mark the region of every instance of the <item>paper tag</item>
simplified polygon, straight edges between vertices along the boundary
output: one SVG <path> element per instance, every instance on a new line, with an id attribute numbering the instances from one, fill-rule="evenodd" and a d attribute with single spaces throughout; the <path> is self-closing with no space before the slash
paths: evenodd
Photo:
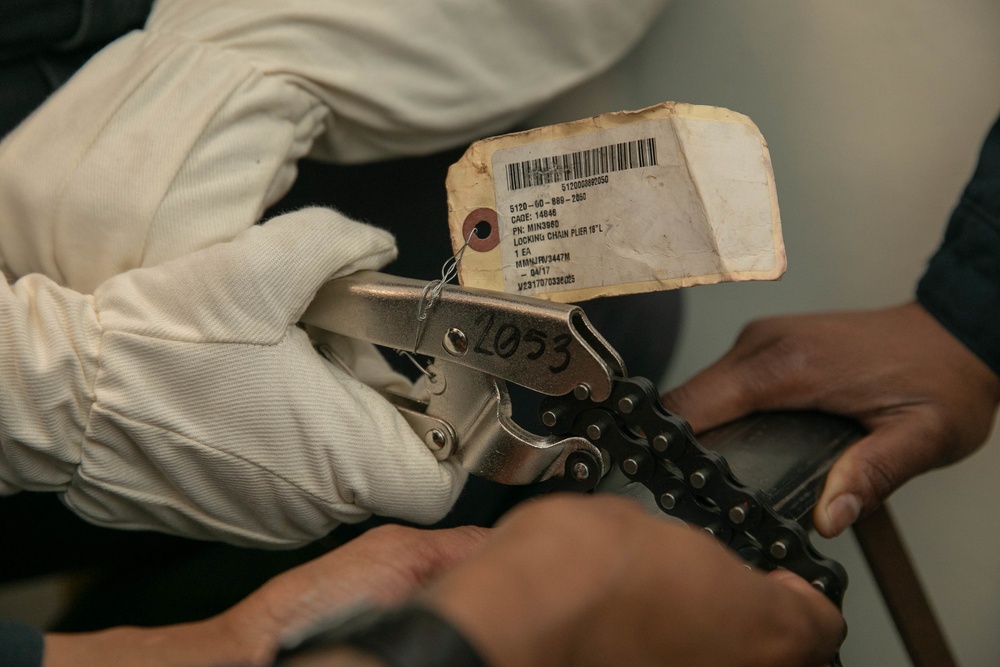
<path id="1" fill-rule="evenodd" d="M 572 303 L 606 295 L 651 291 L 724 281 L 778 279 L 786 266 L 773 174 L 765 140 L 748 117 L 721 108 L 666 103 L 635 112 L 619 112 L 475 142 L 449 172 L 447 182 L 451 239 L 456 253 L 472 235 L 458 271 L 461 284 Z"/>

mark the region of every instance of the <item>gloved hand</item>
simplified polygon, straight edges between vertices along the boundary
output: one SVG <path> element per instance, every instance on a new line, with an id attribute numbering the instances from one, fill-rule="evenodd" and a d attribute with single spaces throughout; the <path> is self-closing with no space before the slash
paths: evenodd
<path id="1" fill-rule="evenodd" d="M 438 462 L 390 404 L 369 387 L 321 359 L 296 323 L 320 285 L 332 278 L 363 269 L 376 269 L 394 257 L 392 236 L 324 209 L 306 209 L 253 228 L 233 239 L 155 268 L 133 270 L 104 282 L 91 297 L 72 292 L 37 274 L 0 287 L 0 490 L 32 489 L 58 492 L 74 512 L 99 525 L 150 529 L 247 545 L 294 545 L 322 536 L 342 521 L 357 522 L 376 512 L 419 522 L 432 522 L 449 511 L 466 477 L 456 461 Z"/>
<path id="2" fill-rule="evenodd" d="M 15 277 L 38 271 L 71 288 L 88 293 L 110 276 L 140 266 L 152 266 L 233 236 L 254 223 L 293 184 L 297 160 L 306 155 L 345 163 L 429 153 L 510 128 L 544 102 L 609 66 L 638 40 L 666 0 L 634 0 L 626 4 L 595 0 L 514 1 L 510 0 L 424 0 L 416 3 L 387 0 L 158 0 L 144 30 L 127 35 L 103 49 L 0 145 L 0 267 Z"/>

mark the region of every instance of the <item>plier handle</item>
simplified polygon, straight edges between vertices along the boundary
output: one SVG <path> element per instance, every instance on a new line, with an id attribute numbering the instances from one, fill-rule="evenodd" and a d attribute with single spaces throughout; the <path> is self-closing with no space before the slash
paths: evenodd
<path id="1" fill-rule="evenodd" d="M 609 343 L 595 330 L 579 307 L 480 289 L 443 284 L 430 293 L 428 283 L 372 271 L 362 271 L 328 282 L 318 293 L 301 321 L 318 329 L 401 351 L 431 357 L 420 397 L 384 393 L 439 459 L 455 456 L 470 473 L 505 484 L 527 484 L 563 474 L 566 458 L 575 451 L 585 450 L 602 462 L 601 451 L 585 438 L 544 436 L 529 432 L 513 421 L 506 381 L 552 397 L 572 393 L 579 398 L 602 401 L 610 395 L 614 381 L 627 376 L 623 361 Z"/>

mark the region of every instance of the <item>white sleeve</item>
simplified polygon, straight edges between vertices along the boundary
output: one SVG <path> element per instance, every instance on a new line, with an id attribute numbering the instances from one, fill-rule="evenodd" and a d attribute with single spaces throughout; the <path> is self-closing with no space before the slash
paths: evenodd
<path id="1" fill-rule="evenodd" d="M 51 491 L 67 487 L 80 462 L 82 437 L 94 399 L 94 384 L 99 365 L 97 344 L 100 328 L 91 298 L 59 287 L 43 276 L 32 274 L 11 285 L 0 281 L 0 494 L 9 494 L 19 490 Z"/>
<path id="2" fill-rule="evenodd" d="M 421 2 L 382 0 L 160 0 L 145 28 L 108 45 L 0 145 L 0 265 L 16 276 L 40 271 L 63 284 L 88 293 L 108 277 L 133 267 L 153 265 L 232 236 L 255 222 L 292 184 L 297 160 L 306 155 L 348 162 L 430 152 L 506 128 L 555 95 L 608 66 L 634 44 L 666 0 L 636 0 L 627 4 L 605 0 L 440 0 Z"/>
<path id="3" fill-rule="evenodd" d="M 323 361 L 297 322 L 320 285 L 340 275 L 379 267 L 396 255 L 391 235 L 324 209 L 304 209 L 245 231 L 232 239 L 159 266 L 126 272 L 104 282 L 92 296 L 82 295 L 35 273 L 0 289 L 0 494 L 22 489 L 56 492 L 71 509 L 92 523 L 113 527 L 156 530 L 247 545 L 296 545 L 321 537 L 341 522 L 359 521 L 374 513 L 425 523 L 437 521 L 451 508 L 467 476 L 457 460 L 438 461 L 392 405 L 352 375 Z M 364 353 L 356 340 L 351 345 L 341 357 Z M 380 359 L 371 348 L 369 361 Z"/>

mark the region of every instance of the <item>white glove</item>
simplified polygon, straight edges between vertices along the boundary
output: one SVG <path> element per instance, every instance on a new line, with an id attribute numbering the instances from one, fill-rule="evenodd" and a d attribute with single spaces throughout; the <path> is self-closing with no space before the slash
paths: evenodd
<path id="1" fill-rule="evenodd" d="M 59 492 L 67 505 L 90 522 L 108 526 L 150 529 L 247 545 L 295 545 L 324 535 L 341 521 L 360 521 L 375 512 L 424 523 L 437 520 L 450 509 L 466 477 L 455 461 L 438 462 L 392 406 L 370 388 L 322 360 L 296 322 L 321 284 L 360 269 L 376 269 L 395 256 L 391 235 L 324 209 L 305 209 L 251 229 L 234 239 L 157 267 L 130 271 L 104 282 L 91 297 L 72 292 L 37 274 L 0 288 L 0 491 L 23 489 Z"/>
<path id="2" fill-rule="evenodd" d="M 293 184 L 296 161 L 304 155 L 349 162 L 432 152 L 508 128 L 546 101 L 608 66 L 636 42 L 665 1 L 531 0 L 159 0 L 145 30 L 131 33 L 105 48 L 0 145 L 0 268 L 17 277 L 37 271 L 87 294 L 110 276 L 138 266 L 151 266 L 231 237 L 254 223 Z"/>

